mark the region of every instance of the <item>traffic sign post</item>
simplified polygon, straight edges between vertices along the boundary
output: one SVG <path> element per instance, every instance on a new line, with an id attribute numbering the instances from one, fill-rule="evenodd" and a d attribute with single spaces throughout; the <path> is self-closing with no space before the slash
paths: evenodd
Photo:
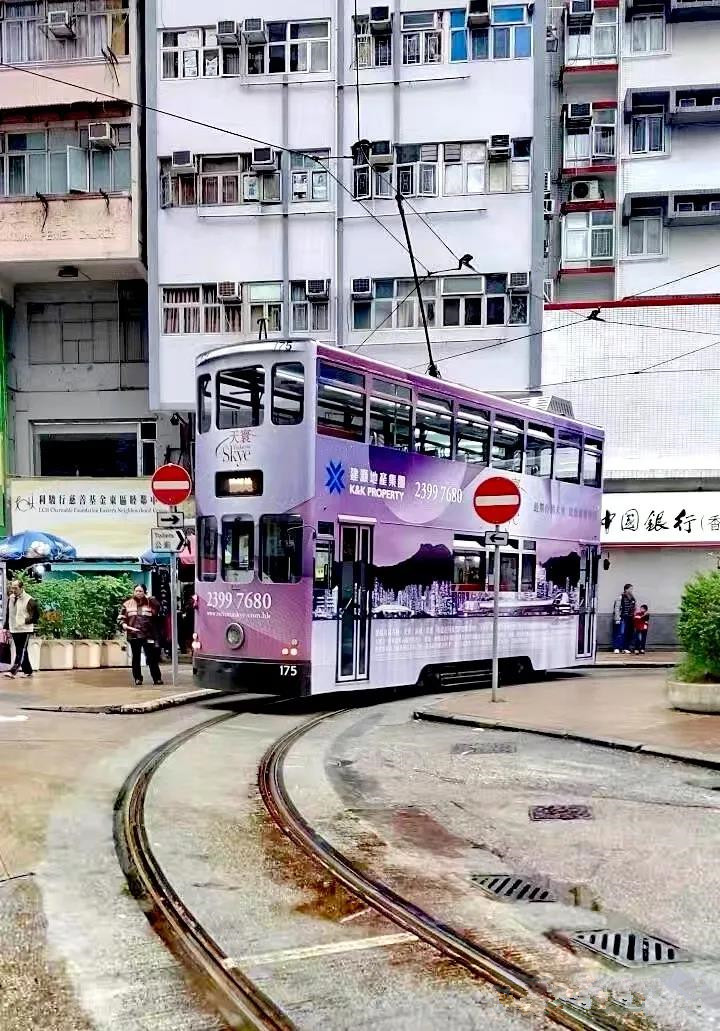
<path id="1" fill-rule="evenodd" d="M 473 501 L 476 514 L 484 521 L 495 524 L 495 531 L 486 534 L 486 544 L 494 546 L 493 587 L 492 667 L 492 685 L 491 698 L 493 702 L 498 702 L 499 670 L 498 651 L 500 571 L 500 548 L 508 543 L 509 534 L 500 530 L 500 524 L 507 522 L 517 514 L 520 508 L 520 492 L 515 483 L 506 477 L 492 476 L 481 482 L 475 492 Z"/>
<path id="2" fill-rule="evenodd" d="M 182 466 L 170 462 L 158 468 L 151 479 L 151 491 L 156 502 L 171 507 L 171 512 L 157 512 L 157 529 L 151 529 L 151 551 L 170 554 L 171 657 L 172 669 L 172 685 L 176 686 L 178 667 L 178 634 L 177 623 L 178 617 L 177 594 L 177 554 L 186 543 L 186 538 L 182 530 L 184 523 L 184 515 L 175 511 L 175 506 L 183 503 L 192 494 L 192 481 L 190 475 Z"/>

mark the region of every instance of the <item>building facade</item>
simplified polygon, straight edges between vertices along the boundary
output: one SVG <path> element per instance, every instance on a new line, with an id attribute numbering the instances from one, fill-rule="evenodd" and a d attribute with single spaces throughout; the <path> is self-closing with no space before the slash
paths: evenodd
<path id="1" fill-rule="evenodd" d="M 716 568 L 720 558 L 714 533 L 701 532 L 698 512 L 679 501 L 692 491 L 714 492 L 720 482 L 717 399 L 720 382 L 720 180 L 717 160 L 720 143 L 720 93 L 716 55 L 720 39 L 720 5 L 702 0 L 671 0 L 658 4 L 624 0 L 573 0 L 548 12 L 548 91 L 546 216 L 546 310 L 542 377 L 545 390 L 571 398 L 579 416 L 604 426 L 607 440 L 605 484 L 613 503 L 606 506 L 605 553 L 609 563 L 600 587 L 601 635 L 609 639 L 612 602 L 625 582 L 634 582 L 641 599 L 657 611 L 655 643 L 675 644 L 675 621 L 683 585 L 695 571 Z M 627 495 L 627 505 L 617 503 L 617 495 Z"/>
<path id="2" fill-rule="evenodd" d="M 522 393 L 539 383 L 543 263 L 543 145 L 536 153 L 535 126 L 544 124 L 545 13 L 543 4 L 477 2 L 437 8 L 426 0 L 395 0 L 383 7 L 340 0 L 296 0 L 290 20 L 285 0 L 232 4 L 176 0 L 158 21 L 156 4 L 147 5 L 148 89 L 147 154 L 151 404 L 160 410 L 194 406 L 194 359 L 199 352 L 224 342 L 297 334 L 335 341 L 407 367 L 426 369 L 428 357 L 401 214 L 395 195 L 399 191 L 417 266 L 434 355 L 445 377 Z"/>

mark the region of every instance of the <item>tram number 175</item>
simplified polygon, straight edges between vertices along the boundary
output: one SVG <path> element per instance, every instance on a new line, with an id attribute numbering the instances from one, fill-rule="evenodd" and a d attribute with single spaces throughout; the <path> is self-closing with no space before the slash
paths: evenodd
<path id="1" fill-rule="evenodd" d="M 288 665 L 280 664 L 280 677 L 292 677 L 297 675 L 297 665 Z"/>

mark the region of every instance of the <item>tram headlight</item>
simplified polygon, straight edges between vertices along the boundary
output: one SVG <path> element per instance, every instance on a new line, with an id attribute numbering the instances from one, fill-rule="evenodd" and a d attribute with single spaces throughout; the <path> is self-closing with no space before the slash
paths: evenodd
<path id="1" fill-rule="evenodd" d="M 225 635 L 228 646 L 232 649 L 238 649 L 244 644 L 245 638 L 245 632 L 242 626 L 236 623 L 231 623 L 226 630 Z"/>
<path id="2" fill-rule="evenodd" d="M 198 633 L 193 633 L 191 648 L 194 651 L 198 651 L 202 648 Z"/>

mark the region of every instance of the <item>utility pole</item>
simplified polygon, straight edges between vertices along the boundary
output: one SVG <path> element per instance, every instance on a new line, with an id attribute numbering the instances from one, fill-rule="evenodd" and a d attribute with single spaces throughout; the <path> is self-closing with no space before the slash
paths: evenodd
<path id="1" fill-rule="evenodd" d="M 427 373 L 434 378 L 442 378 L 433 357 L 426 314 L 416 263 L 408 228 L 402 197 L 399 191 L 396 191 L 396 201 L 401 218 L 410 258 L 415 288 L 418 300 L 427 348 L 429 361 Z"/>

